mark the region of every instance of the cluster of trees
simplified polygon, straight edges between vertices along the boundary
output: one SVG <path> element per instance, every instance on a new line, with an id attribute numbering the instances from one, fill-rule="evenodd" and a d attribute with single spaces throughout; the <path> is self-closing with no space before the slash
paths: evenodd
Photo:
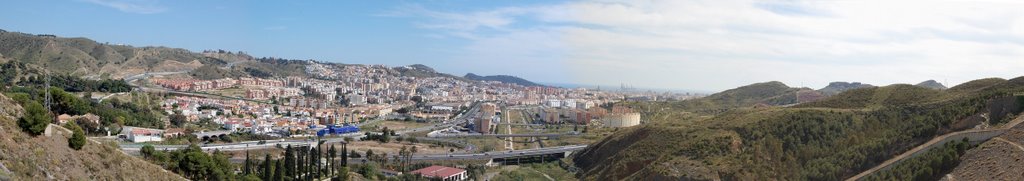
<path id="1" fill-rule="evenodd" d="M 145 145 L 140 151 L 141 155 L 146 159 L 191 180 L 252 180 L 252 178 L 246 178 L 247 175 L 236 175 L 234 171 L 235 167 L 229 160 L 230 156 L 218 150 L 211 154 L 205 153 L 197 144 L 191 144 L 188 148 L 175 151 L 156 151 L 152 145 Z"/>
<path id="2" fill-rule="evenodd" d="M 24 107 L 25 113 L 17 122 L 18 126 L 25 132 L 33 136 L 37 136 L 43 133 L 48 125 L 53 122 L 53 114 L 39 103 L 36 101 L 29 99 L 24 96 L 19 96 L 19 98 L 15 99 L 18 103 Z M 79 151 L 86 143 L 85 133 L 81 127 L 74 121 L 70 121 L 64 126 L 68 129 L 72 131 L 72 136 L 68 139 L 69 147 Z"/>
<path id="3" fill-rule="evenodd" d="M 953 170 L 960 162 L 960 157 L 969 149 L 970 145 L 969 141 L 965 138 L 962 140 L 949 142 L 940 147 L 933 148 L 925 153 L 921 155 L 911 158 L 892 166 L 891 169 L 880 171 L 864 179 L 869 181 L 882 180 L 918 180 L 922 181 L 927 180 L 940 180 L 946 174 Z"/>
<path id="4" fill-rule="evenodd" d="M 379 142 L 382 143 L 387 143 L 391 141 L 391 136 L 395 136 L 397 135 L 394 130 L 390 130 L 388 127 L 384 127 L 381 131 L 383 133 L 379 134 L 376 134 L 368 132 L 365 133 L 365 137 L 361 138 L 362 141 L 370 140 L 374 140 Z"/>
<path id="5" fill-rule="evenodd" d="M 84 79 L 76 76 L 68 75 L 52 75 L 50 78 L 50 85 L 53 87 L 59 87 L 66 91 L 77 92 L 106 92 L 110 93 L 127 92 L 132 90 L 132 87 L 124 81 L 120 79 L 112 79 L 94 80 Z M 31 86 L 36 85 L 45 85 L 45 79 L 37 76 L 35 77 L 23 77 L 23 79 L 19 81 L 19 85 Z"/>
<path id="6" fill-rule="evenodd" d="M 95 114 L 100 117 L 100 124 L 95 124 L 88 121 L 75 121 L 85 130 L 87 134 L 105 134 L 105 129 L 117 133 L 122 125 L 164 129 L 164 125 L 160 118 L 162 115 L 158 107 L 145 105 L 144 101 L 123 102 L 117 99 L 112 99 L 102 102 L 97 102 L 87 98 L 79 97 L 75 95 L 64 91 L 59 88 L 52 88 L 49 90 L 51 97 L 51 110 L 41 109 L 53 114 L 46 117 L 51 117 L 62 114 L 75 115 L 83 115 L 89 113 Z M 7 96 L 17 101 L 26 108 L 31 106 L 30 103 L 33 102 L 41 106 L 45 98 L 45 93 L 43 89 L 30 87 L 15 87 L 7 91 Z M 147 97 L 150 95 L 139 94 L 132 97 Z"/>
<path id="7" fill-rule="evenodd" d="M 288 146 L 282 158 L 275 160 L 268 154 L 260 161 L 252 159 L 247 153 L 245 162 L 242 172 L 243 175 L 256 176 L 261 179 L 270 181 L 293 180 L 319 180 L 323 178 L 330 178 L 333 180 L 348 180 L 349 175 L 347 146 L 343 144 L 341 150 L 336 149 L 334 145 L 329 146 L 326 150 L 319 146 L 314 148 L 306 146 L 300 147 L 294 147 Z"/>

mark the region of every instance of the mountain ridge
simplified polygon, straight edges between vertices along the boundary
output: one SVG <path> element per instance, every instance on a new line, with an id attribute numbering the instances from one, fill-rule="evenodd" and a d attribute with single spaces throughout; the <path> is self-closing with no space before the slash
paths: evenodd
<path id="1" fill-rule="evenodd" d="M 524 86 L 538 86 L 545 87 L 546 85 L 539 84 L 525 79 L 514 76 L 508 75 L 498 75 L 482 76 L 472 73 L 468 73 L 462 77 L 472 80 L 483 81 L 496 81 L 504 83 L 514 84 Z"/>

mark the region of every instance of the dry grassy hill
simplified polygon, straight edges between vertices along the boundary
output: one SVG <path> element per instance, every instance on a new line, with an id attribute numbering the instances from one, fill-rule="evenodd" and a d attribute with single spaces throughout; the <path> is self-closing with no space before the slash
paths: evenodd
<path id="1" fill-rule="evenodd" d="M 114 144 L 102 144 L 90 141 L 80 150 L 74 150 L 68 147 L 67 139 L 71 134 L 63 131 L 59 128 L 55 128 L 53 133 L 50 137 L 44 136 L 33 137 L 21 131 L 16 122 L 23 112 L 22 108 L 14 101 L 0 94 L 0 180 L 184 180 L 183 178 L 170 172 L 165 171 L 158 166 L 124 154 Z"/>

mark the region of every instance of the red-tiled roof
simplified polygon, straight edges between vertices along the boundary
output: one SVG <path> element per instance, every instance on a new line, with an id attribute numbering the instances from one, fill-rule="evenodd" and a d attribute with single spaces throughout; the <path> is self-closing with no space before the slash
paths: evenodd
<path id="1" fill-rule="evenodd" d="M 415 174 L 420 174 L 426 177 L 445 178 L 467 171 L 463 169 L 442 166 L 438 166 L 434 165 L 436 166 L 432 166 L 410 172 L 410 173 Z"/>

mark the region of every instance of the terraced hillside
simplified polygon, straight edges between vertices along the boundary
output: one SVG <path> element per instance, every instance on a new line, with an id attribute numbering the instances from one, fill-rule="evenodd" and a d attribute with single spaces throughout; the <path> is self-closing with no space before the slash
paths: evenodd
<path id="1" fill-rule="evenodd" d="M 854 89 L 825 99 L 789 107 L 770 107 L 749 105 L 764 102 L 751 100 L 778 100 L 777 94 L 746 90 L 731 90 L 719 94 L 749 96 L 710 96 L 706 98 L 666 104 L 650 103 L 624 103 L 640 109 L 651 123 L 618 132 L 574 156 L 574 162 L 582 170 L 579 175 L 585 180 L 649 180 L 653 179 L 734 180 L 839 180 L 863 171 L 938 135 L 971 128 L 979 124 L 1001 124 L 1020 112 L 1022 99 L 1014 95 L 1024 90 L 1024 77 L 1010 80 L 986 79 L 974 81 L 946 90 L 937 90 L 908 85 L 893 85 L 882 87 Z M 723 111 L 692 111 L 700 105 L 727 105 Z M 787 89 L 767 83 L 753 87 L 769 87 L 766 92 L 785 93 Z"/>

